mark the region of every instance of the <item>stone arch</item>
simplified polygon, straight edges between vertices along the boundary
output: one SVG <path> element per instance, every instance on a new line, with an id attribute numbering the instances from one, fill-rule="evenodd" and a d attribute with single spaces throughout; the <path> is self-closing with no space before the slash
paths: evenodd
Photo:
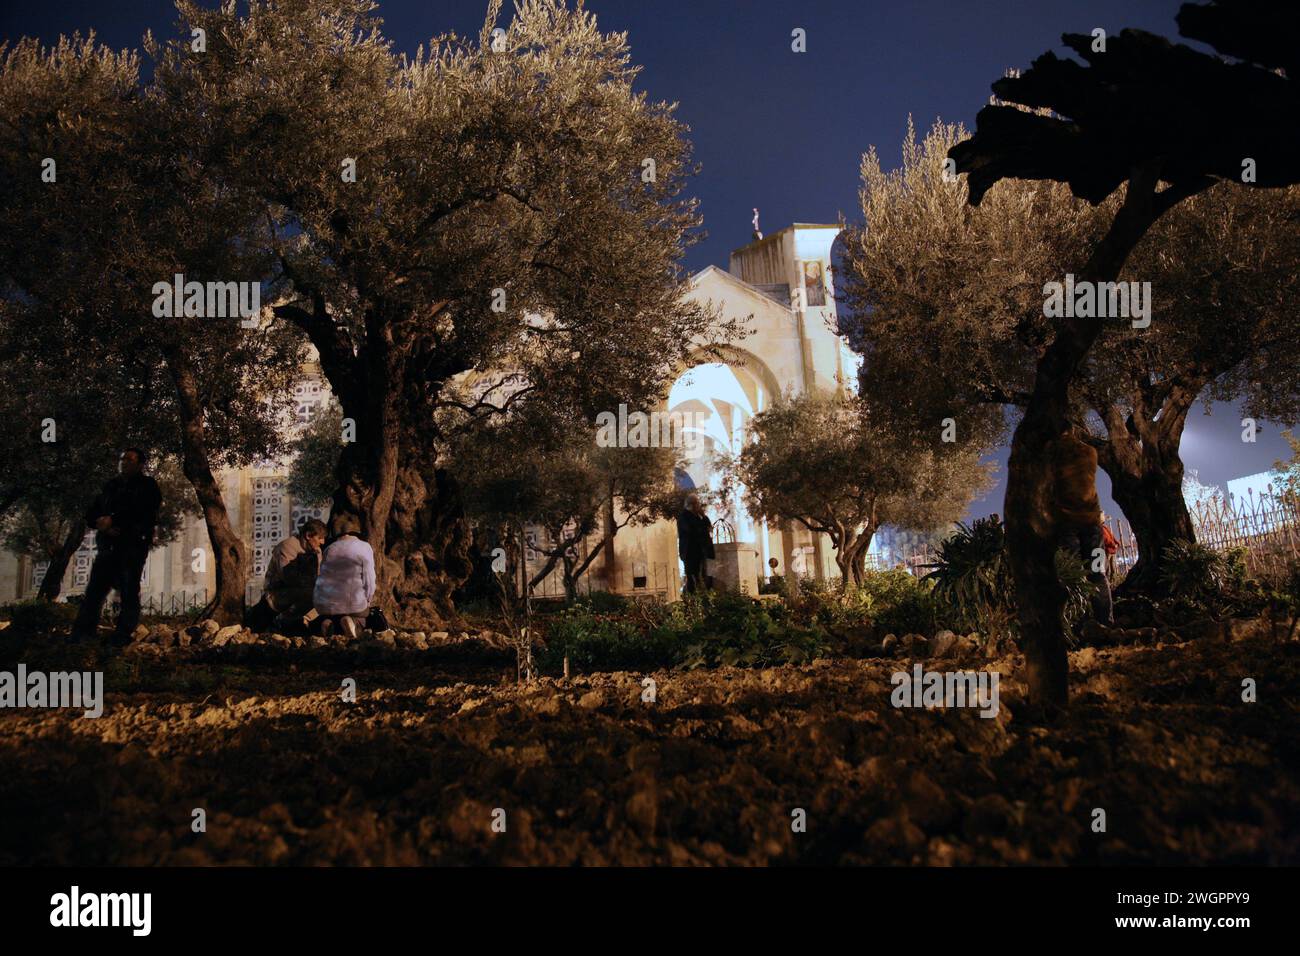
<path id="1" fill-rule="evenodd" d="M 675 383 L 693 369 L 703 365 L 720 364 L 745 370 L 758 382 L 762 384 L 767 399 L 761 403 L 764 407 L 785 391 L 797 389 L 799 383 L 791 381 L 782 383 L 766 361 L 755 352 L 738 345 L 726 345 L 710 349 L 702 347 L 694 349 L 687 360 L 679 365 L 674 378 Z M 665 407 L 668 400 L 666 396 L 664 400 Z"/>

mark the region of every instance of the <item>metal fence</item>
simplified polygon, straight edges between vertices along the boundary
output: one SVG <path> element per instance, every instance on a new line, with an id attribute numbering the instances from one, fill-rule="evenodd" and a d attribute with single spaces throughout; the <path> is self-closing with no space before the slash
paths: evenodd
<path id="1" fill-rule="evenodd" d="M 1244 498 L 1212 498 L 1190 505 L 1189 510 L 1198 544 L 1217 551 L 1244 548 L 1247 569 L 1252 576 L 1262 580 L 1275 581 L 1285 577 L 1300 560 L 1300 497 L 1282 493 L 1256 496 L 1252 494 Z M 1126 520 L 1116 517 L 1106 523 L 1120 545 L 1115 558 L 1120 579 L 1136 563 L 1138 555 L 1137 539 Z"/>
<path id="2" fill-rule="evenodd" d="M 1264 581 L 1278 581 L 1300 562 L 1300 496 L 1279 493 L 1224 500 L 1219 498 L 1208 499 L 1188 506 L 1197 543 L 1216 551 L 1243 548 L 1249 575 Z M 868 554 L 865 566 L 875 570 L 904 569 L 919 576 L 924 575 L 937 560 L 937 550 L 929 545 L 915 548 L 893 549 L 885 554 Z M 1136 535 L 1123 517 L 1110 517 L 1106 525 L 1119 543 L 1114 562 L 1113 583 L 1120 582 L 1137 561 L 1139 552 Z"/>
<path id="3" fill-rule="evenodd" d="M 209 599 L 207 588 L 190 591 L 180 591 L 167 594 L 151 595 L 141 601 L 141 616 L 179 616 L 194 613 L 207 605 Z M 114 593 L 105 609 L 105 615 L 110 619 L 117 619 L 121 609 L 119 597 Z"/>
<path id="4" fill-rule="evenodd" d="M 929 573 L 931 567 L 937 560 L 937 549 L 926 545 L 914 548 L 894 549 L 884 554 L 872 553 L 865 555 L 865 567 L 871 570 L 882 571 L 898 569 L 905 570 L 914 575 L 919 577 Z"/>

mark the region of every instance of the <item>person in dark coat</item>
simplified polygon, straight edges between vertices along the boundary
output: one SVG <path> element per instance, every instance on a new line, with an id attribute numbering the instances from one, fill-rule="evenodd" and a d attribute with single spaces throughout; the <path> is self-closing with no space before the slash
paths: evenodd
<path id="1" fill-rule="evenodd" d="M 708 581 L 705 574 L 706 560 L 715 558 L 710 521 L 698 496 L 692 493 L 687 498 L 684 506 L 677 519 L 679 554 L 685 566 L 686 580 L 685 593 L 694 593 L 708 587 Z"/>
<path id="2" fill-rule="evenodd" d="M 305 521 L 298 532 L 278 543 L 273 550 L 265 576 L 264 592 L 258 603 L 245 616 L 245 625 L 256 631 L 277 627 L 280 633 L 297 633 L 305 624 L 304 617 L 312 610 L 315 583 L 319 572 L 323 546 L 327 536 L 327 529 L 322 521 L 312 518 Z"/>
<path id="3" fill-rule="evenodd" d="M 161 491 L 156 481 L 143 473 L 146 457 L 143 451 L 133 447 L 125 450 L 121 459 L 120 474 L 107 481 L 84 516 L 86 523 L 96 529 L 96 555 L 72 634 L 74 642 L 94 637 L 104 602 L 110 591 L 117 590 L 121 599 L 121 611 L 110 643 L 121 645 L 128 643 L 140 617 L 140 586 L 145 561 L 152 546 L 161 500 Z"/>

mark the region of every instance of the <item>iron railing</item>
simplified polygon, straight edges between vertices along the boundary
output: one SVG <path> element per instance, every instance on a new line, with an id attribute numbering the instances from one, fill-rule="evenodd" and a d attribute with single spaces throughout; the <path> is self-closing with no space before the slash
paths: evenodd
<path id="1" fill-rule="evenodd" d="M 168 594 L 150 595 L 141 600 L 141 616 L 179 616 L 192 613 L 205 607 L 209 601 L 207 588 L 190 591 L 179 591 Z M 120 615 L 120 600 L 115 593 L 107 604 L 104 612 L 107 617 L 114 620 Z"/>

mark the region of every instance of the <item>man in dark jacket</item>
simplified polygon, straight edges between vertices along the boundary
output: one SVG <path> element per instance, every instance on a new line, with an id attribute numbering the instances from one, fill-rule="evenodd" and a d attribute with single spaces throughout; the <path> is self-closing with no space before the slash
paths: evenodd
<path id="1" fill-rule="evenodd" d="M 327 530 L 322 521 L 312 518 L 304 522 L 298 533 L 280 542 L 274 549 L 266 572 L 264 590 L 261 600 L 247 613 L 245 622 L 252 630 L 261 631 L 271 627 L 288 627 L 280 633 L 288 633 L 304 626 L 303 618 L 313 608 L 313 596 Z"/>
<path id="2" fill-rule="evenodd" d="M 711 534 L 711 524 L 697 494 L 691 494 L 687 498 L 684 506 L 677 519 L 679 554 L 685 566 L 686 582 L 685 593 L 693 593 L 708 587 L 705 571 L 705 561 L 716 557 Z"/>
<path id="3" fill-rule="evenodd" d="M 86 591 L 72 633 L 73 642 L 94 637 L 104 602 L 111 590 L 118 590 L 121 600 L 121 611 L 111 642 L 120 645 L 128 643 L 140 617 L 140 584 L 145 561 L 151 548 L 162 494 L 156 481 L 143 473 L 145 455 L 139 448 L 127 448 L 121 457 L 121 473 L 108 481 L 85 514 L 86 523 L 96 529 L 96 554 Z"/>

